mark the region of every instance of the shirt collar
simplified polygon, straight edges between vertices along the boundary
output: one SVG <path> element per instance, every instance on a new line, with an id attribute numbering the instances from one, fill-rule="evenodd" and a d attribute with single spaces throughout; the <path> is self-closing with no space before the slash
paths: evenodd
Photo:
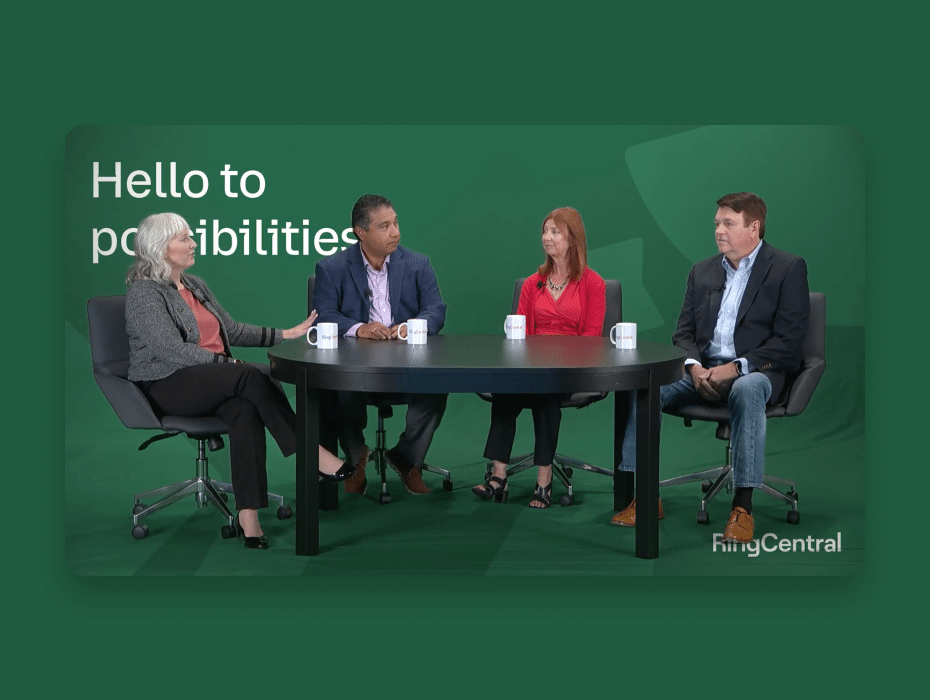
<path id="1" fill-rule="evenodd" d="M 387 255 L 382 266 L 382 270 L 375 270 L 363 253 L 362 255 L 363 263 L 367 273 L 382 274 L 386 272 L 389 263 L 391 258 L 391 254 Z"/>
<path id="2" fill-rule="evenodd" d="M 760 241 L 751 253 L 740 261 L 735 271 L 724 254 L 721 259 L 721 265 L 729 272 L 735 272 L 741 270 L 751 270 L 761 248 L 763 242 L 761 239 Z"/>

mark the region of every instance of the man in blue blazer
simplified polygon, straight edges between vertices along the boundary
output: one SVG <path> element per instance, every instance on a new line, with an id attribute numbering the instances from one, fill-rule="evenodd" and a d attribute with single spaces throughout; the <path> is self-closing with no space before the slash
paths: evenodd
<path id="1" fill-rule="evenodd" d="M 427 319 L 428 335 L 438 334 L 444 324 L 446 307 L 442 300 L 436 277 L 426 256 L 400 246 L 400 235 L 397 215 L 390 201 L 381 195 L 363 195 L 356 203 L 352 212 L 352 226 L 359 243 L 318 262 L 316 266 L 313 305 L 319 315 L 319 322 L 338 323 L 340 335 L 376 341 L 392 341 L 398 338 L 397 327 L 412 317 Z M 447 394 L 405 394 L 404 399 L 407 404 L 406 426 L 395 447 L 387 452 L 388 463 L 400 476 L 409 493 L 420 495 L 431 492 L 422 479 L 422 469 L 429 446 L 446 408 Z M 367 424 L 367 396 L 357 392 L 338 392 L 339 411 L 339 438 L 349 463 L 360 465 L 355 474 L 344 483 L 348 493 L 364 493 L 367 485 L 364 469 L 368 451 L 364 438 L 364 430 Z"/>
<path id="2" fill-rule="evenodd" d="M 719 254 L 694 265 L 688 278 L 686 294 L 672 343 L 686 351 L 684 379 L 661 388 L 661 406 L 682 406 L 697 403 L 727 403 L 730 411 L 732 459 L 735 491 L 730 518 L 724 532 L 724 541 L 747 542 L 753 539 L 752 490 L 763 483 L 766 427 L 765 406 L 780 402 L 786 374 L 799 369 L 809 316 L 809 294 L 806 263 L 801 257 L 776 249 L 763 240 L 765 233 L 766 204 L 759 196 L 747 192 L 727 195 L 718 200 L 714 232 Z M 630 412 L 620 470 L 635 470 L 635 409 Z M 635 526 L 635 501 L 611 520 L 614 525 Z M 659 501 L 660 519 L 664 515 Z"/>

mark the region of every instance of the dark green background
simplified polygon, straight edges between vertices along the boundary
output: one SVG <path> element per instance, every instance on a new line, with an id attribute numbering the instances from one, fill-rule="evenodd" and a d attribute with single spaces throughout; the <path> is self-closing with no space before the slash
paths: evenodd
<path id="1" fill-rule="evenodd" d="M 84 575 L 169 574 L 430 574 L 723 575 L 842 575 L 857 571 L 864 560 L 864 392 L 858 369 L 864 362 L 864 155 L 860 135 L 851 127 L 788 126 L 630 127 L 461 126 L 347 127 L 94 127 L 76 127 L 68 136 L 66 151 L 65 429 L 66 559 L 73 572 Z M 542 260 L 539 232 L 544 215 L 557 205 L 571 204 L 584 213 L 592 268 L 623 283 L 625 320 L 637 322 L 641 337 L 667 343 L 675 326 L 690 265 L 715 252 L 712 222 L 719 195 L 743 188 L 763 193 L 771 210 L 766 239 L 807 259 L 810 288 L 827 294 L 829 370 L 803 420 L 771 425 L 766 472 L 799 481 L 804 529 L 785 528 L 783 508 L 764 498 L 757 504 L 758 536 L 842 538 L 841 552 L 722 557 L 708 546 L 721 527 L 695 528 L 692 523 L 697 490 L 677 489 L 664 495 L 669 518 L 663 525 L 663 557 L 657 562 L 630 561 L 630 537 L 602 525 L 610 515 L 609 481 L 580 474 L 574 481 L 578 508 L 552 511 L 544 521 L 513 507 L 493 514 L 477 509 L 467 485 L 480 481 L 485 467 L 480 454 L 488 423 L 488 406 L 471 395 L 454 395 L 430 450 L 430 461 L 451 470 L 458 489 L 450 499 L 432 498 L 379 511 L 352 499 L 323 531 L 324 556 L 316 560 L 232 557 L 204 518 L 192 517 L 191 508 L 157 521 L 159 527 L 143 546 L 124 536 L 127 494 L 179 479 L 177 465 L 193 456 L 180 440 L 123 462 L 142 438 L 123 429 L 87 372 L 86 300 L 93 295 L 123 293 L 128 256 L 120 251 L 92 262 L 92 230 L 106 225 L 120 234 L 152 210 L 172 209 L 188 215 L 201 250 L 196 267 L 232 314 L 255 323 L 289 327 L 306 314 L 306 278 L 320 254 L 289 255 L 303 246 L 279 233 L 278 256 L 267 230 L 306 220 L 309 236 L 323 225 L 341 232 L 357 192 L 389 192 L 400 215 L 404 244 L 429 254 L 449 309 L 444 333 L 499 333 L 516 277 L 529 274 Z M 609 400 L 578 414 L 566 411 L 559 451 L 605 466 L 611 462 L 612 409 Z M 155 162 L 163 163 L 163 192 L 170 192 L 170 163 L 177 162 L 178 181 L 194 169 L 212 180 L 205 197 L 157 197 L 157 185 L 142 199 L 105 182 L 93 198 L 93 163 L 104 176 L 144 169 L 154 178 Z M 721 464 L 723 450 L 706 428 L 683 432 L 679 421 L 669 421 L 663 438 L 663 476 L 669 477 Z M 259 199 L 226 197 L 219 173 L 228 162 L 238 171 L 259 170 L 267 183 Z M 271 446 L 268 463 L 271 490 L 292 499 L 294 465 Z M 237 232 L 238 248 L 231 256 L 213 255 L 213 219 Z M 373 143 L 389 169 L 358 169 Z M 292 527 L 272 529 L 279 551 L 293 550 Z M 214 474 L 227 474 L 226 452 L 210 458 Z M 529 444 L 528 415 L 521 423 L 517 454 Z M 256 218 L 263 220 L 265 255 L 258 255 Z M 250 349 L 237 355 L 265 362 L 265 349 Z M 249 256 L 238 229 L 245 218 L 250 234 Z M 522 479 L 516 479 L 510 497 L 520 503 Z M 553 163 L 551 153 L 563 153 L 567 166 Z M 401 428 L 397 421 L 388 424 L 389 440 Z"/>
<path id="2" fill-rule="evenodd" d="M 921 429 L 907 359 L 889 362 L 890 340 L 905 346 L 920 335 L 921 297 L 914 288 L 926 253 L 920 214 L 926 139 L 917 97 L 918 23 L 886 6 L 882 15 L 787 5 L 756 10 L 739 5 L 669 11 L 644 8 L 505 11 L 472 4 L 450 23 L 434 13 L 286 11 L 202 12 L 165 3 L 154 12 L 102 6 L 38 15 L 17 9 L 8 16 L 13 36 L 2 48 L 10 69 L 5 190 L 13 217 L 8 235 L 8 276 L 16 302 L 9 310 L 8 364 L 21 368 L 8 393 L 17 403 L 6 455 L 16 501 L 7 533 L 8 617 L 20 650 L 10 663 L 40 689 L 65 691 L 84 685 L 103 695 L 156 690 L 165 664 L 201 658 L 178 672 L 185 688 L 208 688 L 201 671 L 242 693 L 281 691 L 258 671 L 243 678 L 231 653 L 244 636 L 267 665 L 302 669 L 282 676 L 287 687 L 325 667 L 321 692 L 355 692 L 370 678 L 408 693 L 476 692 L 476 687 L 566 692 L 679 692 L 702 684 L 723 694 L 742 684 L 750 691 L 824 680 L 839 691 L 908 675 L 919 647 L 904 644 L 898 632 L 914 628 L 923 580 L 920 505 L 902 497 L 902 486 L 921 483 L 926 459 L 917 439 Z M 61 365 L 64 285 L 64 143 L 73 126 L 97 123 L 179 123 L 202 123 L 482 124 L 491 123 L 849 123 L 862 135 L 866 158 L 867 361 L 865 365 L 869 514 L 869 562 L 858 576 L 840 579 L 538 581 L 512 580 L 411 580 L 93 579 L 72 577 L 64 566 L 61 511 L 63 432 Z M 363 658 L 362 671 L 347 671 L 337 651 Z M 495 651 L 507 654 L 498 677 Z M 383 642 L 390 642 L 383 662 L 375 660 Z M 228 611 L 250 609 L 245 623 Z M 641 669 L 649 682 L 627 680 Z M 550 661 L 563 648 L 565 665 Z"/>

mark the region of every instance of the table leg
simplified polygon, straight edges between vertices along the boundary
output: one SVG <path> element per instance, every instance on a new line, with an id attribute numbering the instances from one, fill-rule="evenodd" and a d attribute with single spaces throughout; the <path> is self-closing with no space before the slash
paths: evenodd
<path id="1" fill-rule="evenodd" d="M 296 555 L 319 556 L 319 456 L 318 451 L 320 427 L 320 391 L 308 386 L 306 369 L 304 370 L 296 390 L 297 416 L 296 495 Z"/>
<path id="2" fill-rule="evenodd" d="M 658 517 L 659 475 L 659 385 L 655 383 L 650 372 L 647 390 L 638 390 L 636 403 L 637 419 L 636 511 L 635 553 L 638 558 L 653 559 L 658 557 L 659 532 Z"/>
<path id="3" fill-rule="evenodd" d="M 320 395 L 320 444 L 334 455 L 339 455 L 338 434 L 338 408 L 336 395 L 335 391 L 321 390 Z M 340 484 L 320 481 L 320 510 L 329 511 L 338 509 L 338 497 Z"/>
<path id="4" fill-rule="evenodd" d="M 628 506 L 633 499 L 634 473 L 616 469 L 622 459 L 622 447 L 630 411 L 630 393 L 626 391 L 616 391 L 614 395 L 615 404 L 613 466 L 613 474 L 614 510 L 618 512 Z"/>

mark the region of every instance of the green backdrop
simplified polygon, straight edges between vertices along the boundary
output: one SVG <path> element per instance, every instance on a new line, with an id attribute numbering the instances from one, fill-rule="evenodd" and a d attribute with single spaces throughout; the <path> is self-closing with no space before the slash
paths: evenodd
<path id="1" fill-rule="evenodd" d="M 122 568 L 100 554 L 100 533 L 66 537 L 66 560 L 77 574 L 251 572 L 240 558 L 218 566 L 206 551 L 184 558 L 164 531 L 139 546 L 125 539 L 125 512 L 131 492 L 180 479 L 177 466 L 160 466 L 180 451 L 138 456 L 132 464 L 150 465 L 126 473 L 121 443 L 143 437 L 126 433 L 94 387 L 86 361 L 86 300 L 92 296 L 123 293 L 133 227 L 148 213 L 170 210 L 187 217 L 200 247 L 194 272 L 205 278 L 230 314 L 255 324 L 290 327 L 305 315 L 306 280 L 320 256 L 353 239 L 347 230 L 351 208 L 360 193 L 385 193 L 396 204 L 404 245 L 429 255 L 449 309 L 444 333 L 497 333 L 510 302 L 514 278 L 528 274 L 542 261 L 539 231 L 546 214 L 557 206 L 574 205 L 585 218 L 591 267 L 623 283 L 625 320 L 637 322 L 641 338 L 668 342 L 674 329 L 690 265 L 716 252 L 712 222 L 718 197 L 747 189 L 764 196 L 769 208 L 766 241 L 807 258 L 810 289 L 825 292 L 828 302 L 828 371 L 808 411 L 792 425 L 772 425 L 767 471 L 800 481 L 804 527 L 792 530 L 771 520 L 785 515 L 774 505 L 760 519 L 760 536 L 773 529 L 779 537 L 843 538 L 843 553 L 777 554 L 724 564 L 708 543 L 719 528 L 694 528 L 695 492 L 679 491 L 679 523 L 664 523 L 666 550 L 677 555 L 644 568 L 641 562 L 579 562 L 565 574 L 720 574 L 851 573 L 863 562 L 864 466 L 862 458 L 865 390 L 854 369 L 864 363 L 864 155 L 860 134 L 843 126 L 461 127 L 84 127 L 74 128 L 67 138 L 65 184 L 66 495 L 70 504 L 98 498 L 97 516 L 111 524 L 102 540 L 127 549 Z M 369 542 L 375 553 L 339 546 L 319 560 L 276 562 L 265 573 L 365 573 L 369 557 L 381 553 L 388 571 L 485 574 L 549 572 L 554 539 L 536 543 L 515 519 L 500 527 L 498 539 L 470 544 L 476 559 L 466 566 L 453 546 L 431 566 L 405 561 L 404 550 L 424 547 L 406 529 L 396 542 Z M 480 450 L 487 428 L 487 406 L 472 396 L 455 396 L 431 451 L 430 460 L 453 470 L 459 488 L 481 480 Z M 560 450 L 598 464 L 610 463 L 610 401 L 565 420 Z M 722 450 L 705 429 L 685 432 L 667 420 L 663 443 L 663 475 L 669 476 L 719 464 Z M 593 481 L 575 480 L 591 518 L 609 497 L 609 480 Z M 579 515 L 560 514 L 583 523 L 549 521 L 584 540 L 617 537 Z M 272 457 L 268 468 L 282 494 L 294 493 L 291 462 Z M 114 464 L 112 501 L 87 491 L 100 488 L 100 461 Z M 358 540 L 371 540 L 350 510 L 333 523 L 339 533 L 358 526 Z M 91 516 L 85 506 L 69 509 L 69 534 Z M 238 355 L 262 362 L 266 351 L 248 348 Z M 425 523 L 447 512 L 438 506 L 421 514 Z M 465 488 L 454 497 L 475 503 Z M 441 544 L 433 523 L 423 527 Z M 221 172 L 236 171 L 228 186 Z M 185 521 L 184 512 L 164 522 Z M 843 508 L 831 503 L 840 494 Z"/>

